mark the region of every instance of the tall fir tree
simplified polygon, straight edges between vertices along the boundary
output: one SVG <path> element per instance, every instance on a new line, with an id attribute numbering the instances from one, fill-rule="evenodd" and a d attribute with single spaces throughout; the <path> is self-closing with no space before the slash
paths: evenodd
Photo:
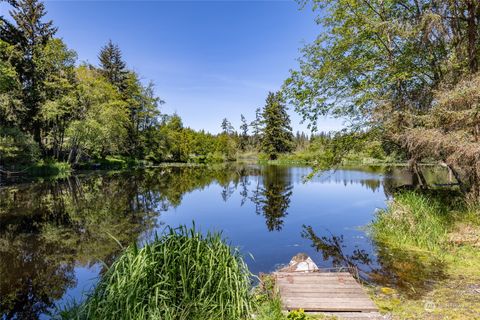
<path id="1" fill-rule="evenodd" d="M 24 109 L 21 125 L 23 130 L 29 131 L 33 135 L 36 142 L 42 147 L 41 130 L 41 120 L 39 114 L 42 104 L 45 100 L 45 82 L 48 75 L 39 65 L 41 62 L 44 50 L 48 42 L 52 39 L 58 29 L 53 26 L 53 21 L 48 21 L 44 22 L 43 19 L 47 12 L 43 3 L 37 0 L 20 0 L 18 1 L 8 1 L 15 6 L 9 13 L 13 19 L 14 23 L 6 22 L 2 17 L 2 23 L 0 27 L 0 31 L 1 39 L 16 47 L 21 52 L 19 60 L 15 62 L 17 72 L 21 83 L 23 92 L 22 97 L 22 101 Z"/>
<path id="2" fill-rule="evenodd" d="M 240 135 L 239 146 L 242 151 L 245 151 L 248 143 L 248 125 L 245 117 L 242 113 L 241 116 Z"/>
<path id="3" fill-rule="evenodd" d="M 252 143 L 257 149 L 259 146 L 261 141 L 260 140 L 261 131 L 262 117 L 262 112 L 261 108 L 256 108 L 255 115 L 255 120 L 254 120 L 250 123 L 250 127 L 252 127 Z"/>
<path id="4" fill-rule="evenodd" d="M 280 153 L 284 153 L 292 151 L 293 147 L 293 136 L 292 129 L 290 125 L 290 119 L 287 112 L 285 103 L 281 93 L 279 92 L 274 93 L 269 92 L 262 115 L 263 132 L 262 137 L 261 149 L 268 155 L 271 160 L 275 160 Z"/>
<path id="5" fill-rule="evenodd" d="M 230 122 L 227 118 L 224 118 L 222 121 L 221 125 L 222 133 L 229 135 L 233 134 L 234 133 L 234 129 Z"/>
<path id="6" fill-rule="evenodd" d="M 123 60 L 121 51 L 118 45 L 113 43 L 111 40 L 103 47 L 102 47 L 98 57 L 99 58 L 102 75 L 112 84 L 117 87 L 120 92 L 124 91 L 127 85 L 126 83 L 128 74 L 128 70 L 126 68 L 126 64 Z"/>

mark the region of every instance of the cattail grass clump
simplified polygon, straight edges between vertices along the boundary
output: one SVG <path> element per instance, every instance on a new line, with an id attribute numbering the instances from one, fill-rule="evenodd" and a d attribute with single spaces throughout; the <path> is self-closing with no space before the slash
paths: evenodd
<path id="1" fill-rule="evenodd" d="M 105 274 L 96 288 L 84 303 L 74 308 L 75 319 L 160 319 L 164 320 L 177 319 L 193 320 L 200 319 L 246 319 L 251 311 L 251 275 L 238 250 L 225 243 L 220 234 L 208 233 L 205 237 L 193 228 L 181 227 L 177 229 L 168 228 L 161 237 L 157 236 L 155 241 L 140 248 L 132 246 L 117 260 Z"/>

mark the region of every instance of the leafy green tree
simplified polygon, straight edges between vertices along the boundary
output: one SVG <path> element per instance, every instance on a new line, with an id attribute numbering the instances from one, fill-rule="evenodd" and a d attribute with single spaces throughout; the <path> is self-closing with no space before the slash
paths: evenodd
<path id="1" fill-rule="evenodd" d="M 480 56 L 480 2 L 472 0 L 458 1 L 441 0 L 397 1 L 330 0 L 320 1 L 300 1 L 305 6 L 312 6 L 322 31 L 315 41 L 303 49 L 299 69 L 292 71 L 290 78 L 285 81 L 284 90 L 288 99 L 310 124 L 314 130 L 319 117 L 327 115 L 348 118 L 351 122 L 350 131 L 357 132 L 376 129 L 381 133 L 382 139 L 398 146 L 408 156 L 413 172 L 419 172 L 417 163 L 423 159 L 434 159 L 444 163 L 458 178 L 461 184 L 467 180 L 469 185 L 476 185 L 476 197 L 480 198 L 480 173 L 472 169 L 477 161 L 472 151 L 480 136 L 480 130 L 476 129 L 474 111 L 477 105 L 475 92 Z M 338 154 L 348 154 L 348 150 L 337 149 Z M 356 144 L 345 144 L 346 148 L 353 148 Z M 465 113 L 472 115 L 465 118 Z"/>
<path id="2" fill-rule="evenodd" d="M 284 153 L 292 151 L 293 147 L 293 134 L 290 125 L 290 121 L 282 95 L 280 92 L 274 93 L 270 92 L 267 97 L 265 106 L 262 115 L 263 119 L 262 122 L 263 126 L 262 141 L 261 149 L 267 154 L 271 160 L 276 159 L 279 153 Z"/>
<path id="3" fill-rule="evenodd" d="M 38 147 L 31 136 L 14 127 L 10 128 L 0 126 L 0 167 L 4 166 L 12 170 L 18 169 L 18 165 L 30 164 L 38 159 L 39 153 Z"/>
<path id="4" fill-rule="evenodd" d="M 0 149 L 3 153 L 2 166 L 50 158 L 69 162 L 74 165 L 117 155 L 158 162 L 163 161 L 180 161 L 215 162 L 235 159 L 238 147 L 244 151 L 248 144 L 248 126 L 242 114 L 241 134 L 237 133 L 226 118 L 222 123 L 223 134 L 214 135 L 184 127 L 181 118 L 176 114 L 169 116 L 160 114 L 159 106 L 164 102 L 156 96 L 153 84 L 144 85 L 136 73 L 128 70 L 119 47 L 110 40 L 99 52 L 100 68 L 85 64 L 76 67 L 76 53 L 68 48 L 62 40 L 54 37 L 57 30 L 51 21 L 45 21 L 45 5 L 38 0 L 6 1 L 12 5 L 11 20 L 0 16 L 0 130 L 2 134 L 0 141 Z M 256 132 L 258 140 L 260 125 L 260 111 L 258 111 Z M 17 157 L 24 157 L 26 161 L 18 161 Z M 34 142 L 39 148 L 32 147 L 32 137 Z M 41 149 L 41 157 L 37 152 Z"/>
<path id="5" fill-rule="evenodd" d="M 166 124 L 167 128 L 175 131 L 179 131 L 184 128 L 182 119 L 181 118 L 178 114 L 175 113 L 171 116 L 167 117 L 167 119 L 168 119 Z"/>
<path id="6" fill-rule="evenodd" d="M 158 118 L 160 114 L 158 107 L 164 102 L 159 98 L 155 96 L 153 83 L 149 83 L 146 87 L 141 83 L 137 74 L 133 72 L 127 72 L 124 82 L 124 88 L 121 94 L 122 98 L 126 103 L 128 107 L 129 117 L 129 121 L 127 129 L 128 133 L 127 149 L 126 150 L 129 155 L 139 158 L 144 157 L 146 151 L 147 135 L 154 128 L 158 125 Z"/>
<path id="7" fill-rule="evenodd" d="M 117 87 L 122 92 L 125 88 L 126 84 L 125 82 L 128 76 L 128 72 L 126 68 L 126 64 L 123 60 L 121 51 L 118 45 L 114 43 L 110 40 L 101 50 L 98 57 L 100 62 L 100 66 L 102 73 L 109 82 Z"/>
<path id="8" fill-rule="evenodd" d="M 62 156 L 66 129 L 71 121 L 78 117 L 79 109 L 75 107 L 76 99 L 74 95 L 74 91 L 76 84 L 75 63 L 77 55 L 73 50 L 69 50 L 62 40 L 58 39 L 52 39 L 45 45 L 42 56 L 38 60 L 38 70 L 45 75 L 44 88 L 45 102 L 40 106 L 39 120 L 42 130 L 42 141 L 44 149 L 44 153 L 57 159 Z"/>
<path id="9" fill-rule="evenodd" d="M 225 155 L 225 160 L 235 160 L 236 150 L 237 152 L 237 146 L 234 140 L 229 135 L 225 134 L 221 134 L 217 136 L 217 147 L 216 151 L 221 154 Z"/>
<path id="10" fill-rule="evenodd" d="M 68 158 L 69 162 L 76 163 L 83 157 L 94 158 L 104 158 L 110 154 L 120 153 L 124 150 L 127 137 L 127 128 L 129 119 L 127 105 L 122 99 L 117 89 L 111 84 L 96 70 L 82 65 L 77 71 L 77 91 L 78 103 L 77 108 L 82 110 L 80 118 L 71 122 L 67 131 L 67 138 L 69 146 L 69 154 Z"/>
<path id="11" fill-rule="evenodd" d="M 185 136 L 183 132 L 184 130 L 183 123 L 181 119 L 176 113 L 171 116 L 167 116 L 163 124 L 160 129 L 161 134 L 164 138 L 165 146 L 165 153 L 162 157 L 163 161 L 186 162 L 188 159 L 188 155 L 186 152 L 185 144 L 182 140 Z"/>
<path id="12" fill-rule="evenodd" d="M 133 128 L 139 138 L 140 152 L 135 153 L 137 157 L 143 158 L 154 149 L 163 147 L 157 143 L 152 143 L 155 139 L 160 123 L 161 113 L 158 107 L 165 102 L 155 95 L 153 83 L 149 83 L 146 87 L 142 86 L 142 91 L 139 108 L 135 113 L 133 119 Z M 132 119 L 132 114 L 129 115 Z"/>

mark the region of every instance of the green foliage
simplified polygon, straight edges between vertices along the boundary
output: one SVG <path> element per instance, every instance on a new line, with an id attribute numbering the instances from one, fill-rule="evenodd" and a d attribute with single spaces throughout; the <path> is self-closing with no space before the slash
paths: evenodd
<path id="1" fill-rule="evenodd" d="M 16 128 L 8 128 L 0 126 L 0 165 L 7 165 L 11 167 L 18 165 L 23 165 L 32 163 L 38 158 L 39 154 L 38 147 L 31 136 L 22 132 Z"/>
<path id="2" fill-rule="evenodd" d="M 298 309 L 300 310 L 296 310 L 290 311 L 288 315 L 287 314 L 287 319 L 292 320 L 307 320 L 308 318 L 303 309 Z"/>
<path id="3" fill-rule="evenodd" d="M 375 241 L 386 244 L 390 247 L 423 251 L 440 256 L 451 244 L 451 234 L 460 225 L 479 225 L 478 207 L 467 205 L 462 197 L 449 195 L 443 196 L 441 192 L 437 194 L 433 190 L 431 194 L 422 194 L 415 192 L 406 192 L 397 194 L 389 204 L 387 209 L 379 211 L 371 226 L 372 235 Z"/>
<path id="4" fill-rule="evenodd" d="M 20 0 L 11 13 L 12 23 L 3 18 L 0 27 L 0 126 L 17 129 L 25 136 L 33 137 L 42 158 L 68 162 L 75 168 L 83 167 L 89 163 L 99 163 L 105 167 L 121 168 L 124 164 L 108 162 L 107 157 L 124 157 L 144 160 L 150 163 L 175 162 L 213 163 L 236 160 L 239 152 L 251 152 L 260 148 L 263 135 L 263 147 L 271 157 L 292 150 L 290 124 L 280 93 L 270 95 L 269 107 L 264 110 L 263 119 L 259 108 L 256 113 L 256 120 L 252 122 L 253 134 L 249 137 L 247 121 L 242 114 L 241 134 L 237 133 L 226 118 L 221 122 L 222 134 L 212 134 L 202 131 L 195 131 L 183 125 L 182 120 L 178 115 L 162 115 L 158 108 L 164 102 L 155 95 L 152 82 L 144 86 L 139 75 L 128 69 L 119 46 L 110 41 L 99 51 L 99 67 L 88 64 L 76 65 L 76 53 L 67 47 L 63 41 L 54 37 L 57 30 L 52 21 L 45 20 L 46 12 L 44 4 L 38 0 Z M 7 156 L 3 160 L 13 161 L 13 157 Z"/>
<path id="5" fill-rule="evenodd" d="M 126 103 L 121 100 L 119 94 L 115 88 L 109 83 L 95 70 L 90 69 L 86 66 L 82 66 L 76 71 L 78 81 L 77 90 L 77 108 L 83 112 L 82 117 L 72 121 L 66 131 L 66 135 L 70 151 L 68 162 L 76 163 L 85 155 L 91 158 L 104 158 L 108 155 L 122 152 L 125 147 L 125 141 L 127 134 L 128 112 Z"/>
<path id="6" fill-rule="evenodd" d="M 480 223 L 477 206 L 467 206 L 462 198 L 452 198 L 451 194 L 446 197 L 440 197 L 441 193 L 423 194 L 408 192 L 396 195 L 386 210 L 380 211 L 371 225 L 370 230 L 373 239 L 379 248 L 378 253 L 389 280 L 384 284 L 388 287 L 377 288 L 373 296 L 376 303 L 382 311 L 391 313 L 395 318 L 403 319 L 412 318 L 424 319 L 432 316 L 432 310 L 425 310 L 425 301 L 430 301 L 436 306 L 433 314 L 454 319 L 469 319 L 480 310 L 480 305 L 470 289 L 480 278 L 478 267 L 480 260 L 480 252 L 475 245 L 478 239 Z M 452 301 L 462 306 L 457 308 L 450 308 Z M 381 282 L 380 274 L 376 274 L 375 279 Z"/>
<path id="7" fill-rule="evenodd" d="M 100 69 L 88 64 L 75 67 L 76 53 L 65 45 L 62 40 L 54 37 L 57 30 L 51 21 L 44 21 L 46 13 L 44 4 L 37 0 L 20 0 L 11 12 L 12 23 L 2 18 L 0 26 L 0 126 L 19 128 L 22 133 L 33 137 L 43 158 L 52 158 L 75 164 L 97 159 L 104 159 L 109 155 L 119 155 L 141 158 L 151 157 L 158 150 L 163 151 L 161 144 L 164 139 L 158 135 L 160 114 L 157 106 L 164 102 L 154 95 L 153 84 L 143 85 L 138 75 L 126 69 L 119 47 L 110 41 L 99 53 Z"/>
<path id="8" fill-rule="evenodd" d="M 252 127 L 252 131 L 251 142 L 254 147 L 258 149 L 260 147 L 261 137 L 262 115 L 261 108 L 257 108 L 255 111 L 255 118 L 250 124 L 251 129 Z"/>
<path id="9" fill-rule="evenodd" d="M 262 122 L 263 126 L 261 150 L 269 155 L 270 160 L 275 160 L 278 156 L 278 154 L 293 151 L 293 136 L 289 117 L 286 111 L 286 107 L 282 96 L 280 92 L 274 93 L 270 92 L 266 100 L 266 104 L 263 110 L 262 116 L 263 118 Z"/>
<path id="10" fill-rule="evenodd" d="M 229 135 L 229 134 L 233 134 L 234 130 L 234 129 L 230 122 L 227 118 L 224 118 L 222 121 L 221 125 L 222 133 Z"/>
<path id="11" fill-rule="evenodd" d="M 477 126 L 480 44 L 478 33 L 480 17 L 480 3 L 476 1 L 423 0 L 419 1 L 307 0 L 300 2 L 305 6 L 311 6 L 317 15 L 316 21 L 321 27 L 321 33 L 314 42 L 303 48 L 298 70 L 294 70 L 284 84 L 284 91 L 289 101 L 310 125 L 311 129 L 317 129 L 317 122 L 322 116 L 345 117 L 352 124 L 348 127 L 353 133 L 379 129 L 382 133 L 382 143 L 387 142 L 399 149 L 398 155 L 406 155 L 414 166 L 420 160 L 432 159 L 445 163 L 463 186 L 464 191 L 471 191 L 475 198 L 480 199 L 480 173 L 472 163 L 476 163 L 477 145 L 480 135 Z M 344 144 L 345 149 L 336 148 L 334 157 L 339 158 L 348 154 L 349 144 Z"/>
<path id="12" fill-rule="evenodd" d="M 279 298 L 272 299 L 265 297 L 264 301 L 260 301 L 256 309 L 255 319 L 264 320 L 285 320 L 286 316 L 283 314 L 281 302 Z"/>
<path id="13" fill-rule="evenodd" d="M 43 22 L 42 20 L 46 13 L 44 4 L 36 0 L 24 0 L 16 2 L 18 3 L 11 12 L 12 19 L 15 21 L 15 25 L 8 23 L 4 23 L 0 26 L 1 30 L 2 39 L 10 44 L 18 48 L 19 54 L 14 64 L 18 74 L 18 78 L 22 86 L 22 94 L 20 97 L 25 109 L 22 114 L 21 121 L 22 128 L 27 128 L 34 138 L 37 143 L 41 144 L 40 133 L 41 127 L 38 117 L 40 109 L 46 98 L 46 92 L 47 88 L 46 83 L 47 79 L 50 75 L 50 70 L 44 66 L 43 59 L 47 50 L 46 46 L 53 37 L 57 30 L 53 25 L 52 21 Z"/>
<path id="14" fill-rule="evenodd" d="M 310 141 L 302 141 L 302 138 L 296 138 L 297 149 L 293 153 L 285 154 L 281 154 L 275 161 L 269 161 L 268 155 L 264 154 L 259 154 L 259 161 L 264 162 L 283 164 L 294 164 L 313 165 L 316 170 L 322 170 L 343 165 L 361 164 L 387 164 L 391 163 L 404 162 L 405 158 L 395 152 L 398 150 L 391 148 L 386 148 L 389 146 L 382 143 L 382 139 L 374 132 L 362 132 L 358 133 L 341 131 L 341 132 L 327 134 L 323 133 L 311 137 Z"/>
<path id="15" fill-rule="evenodd" d="M 177 229 L 168 229 L 152 243 L 140 248 L 133 246 L 128 248 L 106 273 L 94 291 L 84 303 L 70 311 L 65 317 L 72 319 L 104 319 L 109 318 L 128 319 L 244 319 L 248 317 L 252 309 L 250 293 L 250 274 L 238 251 L 230 247 L 224 242 L 219 234 L 208 234 L 204 237 L 194 229 L 181 228 Z"/>
<path id="16" fill-rule="evenodd" d="M 448 1 L 439 1 L 423 0 L 418 2 L 342 0 L 315 1 L 300 1 L 305 5 L 311 4 L 317 15 L 317 23 L 322 26 L 322 32 L 313 43 L 304 47 L 299 70 L 292 71 L 291 76 L 285 83 L 286 93 L 300 112 L 315 125 L 320 114 L 343 115 L 373 120 L 374 110 L 391 103 L 397 114 L 382 114 L 387 117 L 395 117 L 409 108 L 417 109 L 428 108 L 432 100 L 432 94 L 441 80 L 450 77 L 448 81 L 457 81 L 466 70 L 467 59 L 464 50 L 467 45 L 478 45 L 479 39 L 472 39 L 478 43 L 470 43 L 465 39 L 467 32 L 472 26 L 465 23 L 465 19 L 460 12 L 465 12 L 467 6 L 464 2 L 450 5 Z M 478 15 L 478 4 L 474 4 L 467 19 L 476 19 Z M 478 60 L 478 46 L 470 59 Z M 449 32 L 453 32 L 457 36 L 449 37 Z"/>
<path id="17" fill-rule="evenodd" d="M 70 175 L 71 167 L 69 163 L 62 162 L 58 162 L 51 160 L 40 160 L 40 161 L 31 166 L 29 166 L 27 171 L 30 175 L 38 177 L 42 177 L 53 176 L 56 178 L 64 178 Z"/>
<path id="18" fill-rule="evenodd" d="M 18 54 L 13 46 L 2 40 L 0 40 L 0 58 L 1 56 L 0 63 L 0 94 L 8 93 L 8 92 L 13 89 L 17 86 L 17 73 L 13 65 L 11 60 Z"/>
<path id="19" fill-rule="evenodd" d="M 245 151 L 246 148 L 248 144 L 248 125 L 246 119 L 242 113 L 241 117 L 241 121 L 239 141 L 239 147 L 241 151 Z"/>

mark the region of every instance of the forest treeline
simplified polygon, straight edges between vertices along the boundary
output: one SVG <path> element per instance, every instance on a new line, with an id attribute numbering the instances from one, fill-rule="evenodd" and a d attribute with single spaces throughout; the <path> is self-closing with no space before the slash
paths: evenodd
<path id="1" fill-rule="evenodd" d="M 230 156 L 230 140 L 223 135 L 217 136 L 185 128 L 179 116 L 161 114 L 159 108 L 163 101 L 155 95 L 153 83 L 144 84 L 137 73 L 127 68 L 119 47 L 110 41 L 99 52 L 97 65 L 85 63 L 77 64 L 77 55 L 59 38 L 55 37 L 57 30 L 52 21 L 45 21 L 45 5 L 37 0 L 11 1 L 10 17 L 2 17 L 0 28 L 0 129 L 1 133 L 0 148 L 2 165 L 10 167 L 27 164 L 43 159 L 52 159 L 73 164 L 107 158 L 112 155 L 157 162 L 164 161 L 187 161 L 192 154 Z"/>
<path id="2" fill-rule="evenodd" d="M 397 149 L 408 159 L 421 184 L 426 184 L 417 164 L 422 161 L 435 161 L 448 168 L 457 179 L 462 190 L 478 199 L 480 195 L 480 89 L 480 2 L 476 0 L 453 1 L 449 0 L 299 0 L 302 5 L 314 11 L 320 31 L 317 39 L 303 48 L 299 68 L 293 71 L 283 86 L 287 99 L 314 129 L 321 116 L 326 115 L 345 118 L 351 123 L 348 129 L 348 134 L 335 145 L 330 156 L 325 158 L 326 166 L 341 162 L 345 154 L 358 147 L 358 139 L 350 137 L 363 136 L 369 131 L 381 142 Z"/>
<path id="3" fill-rule="evenodd" d="M 118 45 L 110 41 L 98 51 L 98 64 L 78 63 L 76 52 L 68 47 L 56 34 L 58 30 L 52 21 L 47 21 L 45 5 L 39 0 L 8 1 L 11 6 L 8 16 L 0 18 L 0 163 L 3 172 L 10 170 L 14 171 L 42 161 L 65 162 L 75 166 L 91 163 L 128 160 L 144 160 L 151 163 L 166 162 L 216 162 L 235 159 L 239 152 L 264 150 L 272 160 L 279 153 L 291 151 L 295 143 L 283 98 L 280 93 L 269 93 L 265 108 L 257 110 L 255 120 L 250 123 L 241 114 L 241 126 L 237 132 L 226 118 L 221 124 L 222 132 L 217 134 L 193 130 L 184 126 L 179 115 L 161 114 L 159 107 L 164 101 L 156 96 L 153 83 L 145 83 L 140 80 L 140 75 L 128 68 Z"/>

